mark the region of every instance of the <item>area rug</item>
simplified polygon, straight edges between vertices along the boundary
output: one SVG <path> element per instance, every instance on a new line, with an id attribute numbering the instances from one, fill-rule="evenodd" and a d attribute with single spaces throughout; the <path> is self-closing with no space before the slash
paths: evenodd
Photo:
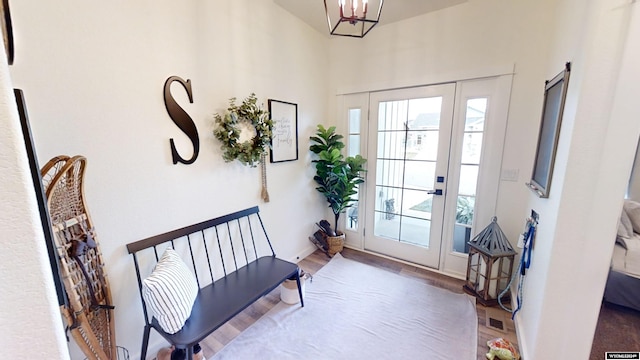
<path id="1" fill-rule="evenodd" d="M 305 308 L 281 302 L 217 353 L 212 359 L 451 359 L 477 360 L 477 317 L 474 298 L 464 294 L 457 294 L 384 270 L 344 258 L 337 253 L 331 261 L 315 274 L 312 281 L 306 283 Z"/>

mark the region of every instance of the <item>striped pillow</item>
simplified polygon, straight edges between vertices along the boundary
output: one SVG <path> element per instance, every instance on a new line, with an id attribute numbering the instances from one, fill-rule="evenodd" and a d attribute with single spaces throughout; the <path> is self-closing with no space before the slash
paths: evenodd
<path id="1" fill-rule="evenodd" d="M 147 305 L 163 330 L 169 334 L 173 334 L 177 332 L 182 328 L 189 317 L 196 297 L 199 289 L 196 281 L 193 275 L 186 265 L 175 251 L 171 249 L 166 249 L 150 276 L 143 280 L 143 296 Z"/>

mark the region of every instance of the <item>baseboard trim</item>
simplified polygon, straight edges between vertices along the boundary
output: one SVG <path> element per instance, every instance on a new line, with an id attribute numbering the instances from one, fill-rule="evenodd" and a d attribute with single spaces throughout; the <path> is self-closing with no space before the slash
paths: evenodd
<path id="1" fill-rule="evenodd" d="M 522 360 L 529 359 L 529 353 L 527 349 L 527 344 L 526 340 L 525 333 L 521 326 L 518 314 L 514 319 L 515 330 L 517 338 L 518 344 L 518 349 Z M 517 300 L 517 288 L 515 292 L 512 286 L 511 293 L 512 302 L 513 302 L 512 306 L 516 306 L 515 304 Z"/>
<path id="2" fill-rule="evenodd" d="M 350 249 L 383 258 L 391 260 L 425 270 L 442 275 L 452 278 L 462 280 L 466 280 L 465 276 L 462 276 L 450 273 L 444 272 L 440 270 L 421 265 L 393 257 L 382 254 L 375 252 L 369 251 L 361 248 L 355 247 L 345 244 L 345 247 Z"/>
<path id="3" fill-rule="evenodd" d="M 303 259 L 310 255 L 317 250 L 317 248 L 313 243 L 309 242 L 310 246 L 307 247 L 291 258 L 287 260 L 291 261 L 289 262 L 297 263 Z"/>

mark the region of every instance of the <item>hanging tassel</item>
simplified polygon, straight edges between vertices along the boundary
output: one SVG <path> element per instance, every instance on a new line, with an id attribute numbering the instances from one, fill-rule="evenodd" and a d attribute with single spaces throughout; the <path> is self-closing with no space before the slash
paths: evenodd
<path id="1" fill-rule="evenodd" d="M 267 184 L 266 163 L 266 155 L 264 154 L 263 153 L 261 162 L 262 178 L 262 186 L 261 197 L 264 201 L 265 202 L 269 202 L 269 196 L 267 188 Z"/>

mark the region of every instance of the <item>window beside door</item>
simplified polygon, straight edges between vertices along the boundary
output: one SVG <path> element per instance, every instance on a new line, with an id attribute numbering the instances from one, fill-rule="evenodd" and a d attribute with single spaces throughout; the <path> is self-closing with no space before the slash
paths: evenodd
<path id="1" fill-rule="evenodd" d="M 456 206 L 456 216 L 454 232 L 453 251 L 461 253 L 468 253 L 469 247 L 468 242 L 471 238 L 471 231 L 473 224 L 478 177 L 480 166 L 483 137 L 485 126 L 485 118 L 488 99 L 485 97 L 477 98 L 467 99 L 462 147 L 461 152 L 461 160 L 459 164 L 460 178 Z"/>
<path id="2" fill-rule="evenodd" d="M 350 108 L 348 112 L 348 118 L 349 130 L 348 128 L 347 156 L 355 157 L 356 155 L 360 155 L 361 133 L 361 116 L 362 112 L 360 108 Z M 359 185 L 356 188 L 356 193 L 351 197 L 354 201 L 352 206 L 346 210 L 345 224 L 345 228 L 349 230 L 357 231 L 358 227 L 358 213 Z"/>

